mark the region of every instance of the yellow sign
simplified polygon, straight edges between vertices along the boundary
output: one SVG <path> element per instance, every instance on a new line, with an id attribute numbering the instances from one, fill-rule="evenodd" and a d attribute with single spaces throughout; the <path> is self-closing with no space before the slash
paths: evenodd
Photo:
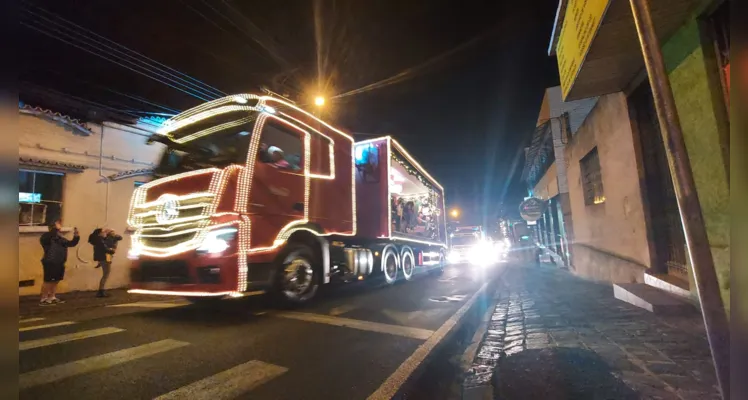
<path id="1" fill-rule="evenodd" d="M 556 51 L 563 99 L 567 97 L 590 47 L 593 38 L 597 32 L 601 21 L 611 0 L 569 0 L 564 17 Z"/>

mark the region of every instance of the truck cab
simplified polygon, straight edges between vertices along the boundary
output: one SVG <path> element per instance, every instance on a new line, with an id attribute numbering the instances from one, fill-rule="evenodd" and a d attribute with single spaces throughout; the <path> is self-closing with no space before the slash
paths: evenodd
<path id="1" fill-rule="evenodd" d="M 222 98 L 196 107 L 171 118 L 152 140 L 166 146 L 156 173 L 158 178 L 137 188 L 131 200 L 128 224 L 133 229 L 131 259 L 131 292 L 207 297 L 240 296 L 267 289 L 275 281 L 289 280 L 296 285 L 300 295 L 310 291 L 309 287 L 330 279 L 328 271 L 312 271 L 309 260 L 320 247 L 319 236 L 355 235 L 355 173 L 352 160 L 353 138 L 284 100 L 273 97 L 244 94 Z M 275 272 L 272 267 L 279 257 L 287 257 L 288 270 Z M 302 245 L 290 250 L 284 245 L 292 237 Z M 277 273 L 286 275 L 278 280 Z"/>

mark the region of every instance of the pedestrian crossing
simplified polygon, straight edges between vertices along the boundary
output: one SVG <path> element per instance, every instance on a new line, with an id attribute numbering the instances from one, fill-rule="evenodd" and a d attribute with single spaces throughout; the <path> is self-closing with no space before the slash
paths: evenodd
<path id="1" fill-rule="evenodd" d="M 19 389 L 23 399 L 23 391 L 44 385 L 60 383 L 65 380 L 77 377 L 85 378 L 86 375 L 140 360 L 161 356 L 168 357 L 169 353 L 182 349 L 188 349 L 192 344 L 188 342 L 168 338 L 45 367 L 19 374 Z M 257 360 L 251 360 L 203 378 L 157 396 L 156 399 L 165 400 L 189 398 L 199 400 L 228 400 L 237 398 L 268 382 L 287 373 L 287 368 Z M 52 335 L 41 338 L 19 341 L 19 356 L 32 349 L 42 349 L 106 336 L 123 334 L 127 330 L 119 327 L 110 326 Z M 44 333 L 54 332 L 57 327 L 75 327 L 78 322 L 68 321 L 45 323 L 45 318 L 31 318 L 19 321 L 19 333 L 33 331 Z"/>

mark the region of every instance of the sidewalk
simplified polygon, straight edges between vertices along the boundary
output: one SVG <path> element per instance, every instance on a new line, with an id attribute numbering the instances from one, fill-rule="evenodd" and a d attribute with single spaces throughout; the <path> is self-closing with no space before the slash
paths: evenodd
<path id="1" fill-rule="evenodd" d="M 614 298 L 611 285 L 587 281 L 561 270 L 529 263 L 522 267 L 508 266 L 498 289 L 498 301 L 476 356 L 463 382 L 463 398 L 526 399 L 720 399 L 703 323 L 699 314 L 685 317 L 660 317 Z"/>
<path id="2" fill-rule="evenodd" d="M 58 297 L 66 302 L 58 305 L 39 306 L 39 295 L 19 297 L 19 317 L 23 318 L 31 316 L 47 315 L 61 312 L 87 308 L 102 307 L 110 305 L 121 304 L 142 301 L 162 301 L 166 299 L 162 296 L 144 295 L 127 293 L 127 289 L 113 289 L 106 292 L 111 296 L 104 298 L 96 298 L 96 291 L 79 291 L 59 294 Z"/>

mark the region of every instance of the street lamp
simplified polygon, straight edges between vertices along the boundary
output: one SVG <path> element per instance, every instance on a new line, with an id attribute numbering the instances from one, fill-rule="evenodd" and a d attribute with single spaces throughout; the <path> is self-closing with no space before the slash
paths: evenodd
<path id="1" fill-rule="evenodd" d="M 320 107 L 324 106 L 325 102 L 325 98 L 322 96 L 317 96 L 316 98 L 315 96 L 314 102 L 316 106 Z"/>
<path id="2" fill-rule="evenodd" d="M 454 218 L 458 218 L 460 214 L 460 213 L 459 209 L 453 209 L 450 211 L 450 215 Z"/>

